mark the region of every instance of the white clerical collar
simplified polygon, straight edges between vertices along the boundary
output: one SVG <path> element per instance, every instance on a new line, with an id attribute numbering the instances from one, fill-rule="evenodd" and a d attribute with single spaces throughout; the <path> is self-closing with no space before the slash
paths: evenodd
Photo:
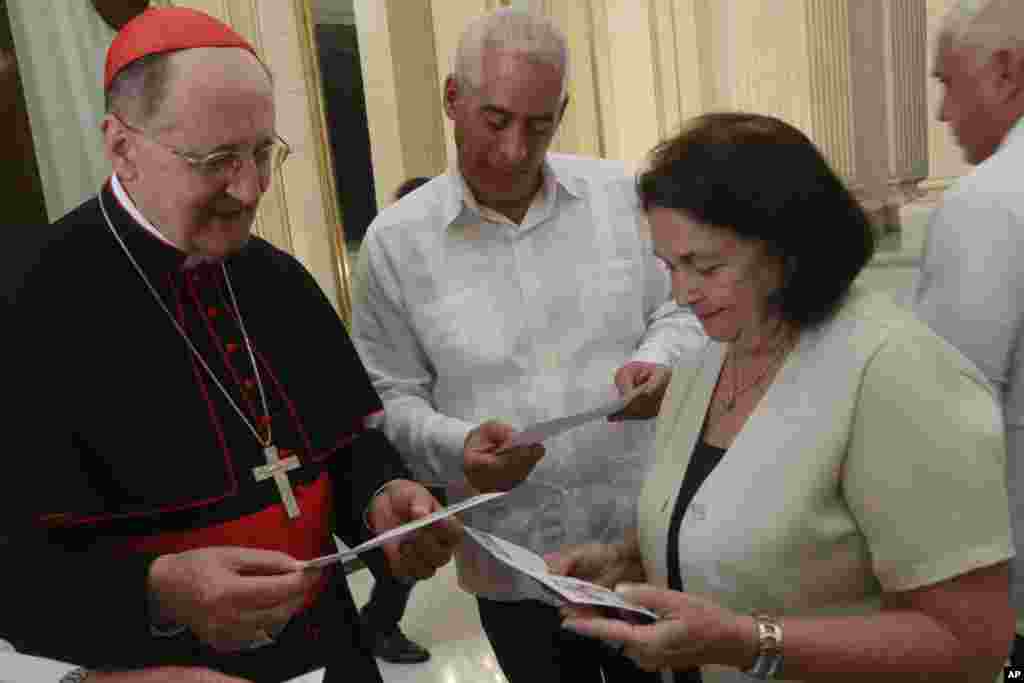
<path id="1" fill-rule="evenodd" d="M 122 206 L 136 222 L 158 239 L 168 245 L 177 249 L 179 248 L 175 245 L 142 215 L 133 201 L 123 187 L 116 173 L 112 174 L 111 183 L 112 189 L 115 196 Z"/>
<path id="2" fill-rule="evenodd" d="M 116 173 L 112 173 L 111 186 L 116 199 L 135 221 L 160 241 L 177 250 L 182 251 L 179 247 L 172 242 L 141 214 L 137 207 L 122 185 Z M 207 261 L 203 257 L 193 254 L 188 254 L 182 267 L 187 270 Z"/>

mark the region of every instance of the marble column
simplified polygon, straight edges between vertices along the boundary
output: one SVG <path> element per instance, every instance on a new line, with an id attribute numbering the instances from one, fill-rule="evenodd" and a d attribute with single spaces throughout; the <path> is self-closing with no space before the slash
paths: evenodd
<path id="1" fill-rule="evenodd" d="M 919 194 L 918 184 L 929 176 L 928 105 L 927 84 L 930 67 L 928 56 L 927 6 L 916 0 L 886 0 L 886 52 L 887 130 L 889 142 L 889 184 L 893 202 L 898 203 L 911 200 Z"/>

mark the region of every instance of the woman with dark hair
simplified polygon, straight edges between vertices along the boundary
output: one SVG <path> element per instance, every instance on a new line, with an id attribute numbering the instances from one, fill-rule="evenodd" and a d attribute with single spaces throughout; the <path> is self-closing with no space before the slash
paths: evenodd
<path id="1" fill-rule="evenodd" d="M 612 586 L 662 617 L 653 624 L 634 624 L 588 610 L 568 609 L 565 628 L 613 643 L 644 668 L 676 671 L 675 680 L 731 681 L 751 677 L 814 681 L 863 680 L 993 681 L 1006 657 L 1014 626 L 1007 598 L 1007 560 L 1013 555 L 1004 476 L 1005 449 L 998 405 L 983 374 L 906 310 L 853 284 L 875 249 L 867 217 L 807 137 L 785 122 L 761 115 L 722 113 L 703 116 L 654 150 L 650 166 L 638 179 L 638 192 L 649 219 L 656 253 L 671 273 L 675 298 L 696 312 L 711 342 L 696 361 L 677 366 L 658 418 L 655 460 L 641 495 L 637 532 L 623 544 L 577 546 L 548 559 L 554 571 Z"/>

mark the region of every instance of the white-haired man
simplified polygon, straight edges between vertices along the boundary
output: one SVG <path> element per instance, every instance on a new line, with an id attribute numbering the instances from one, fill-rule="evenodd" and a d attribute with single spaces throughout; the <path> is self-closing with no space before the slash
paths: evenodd
<path id="1" fill-rule="evenodd" d="M 490 509 L 468 514 L 468 523 L 545 554 L 571 544 L 619 537 L 632 524 L 636 497 L 648 462 L 652 422 L 590 423 L 546 442 L 500 452 L 517 427 L 595 407 L 618 395 L 636 396 L 622 417 L 653 417 L 676 359 L 702 346 L 705 339 L 695 316 L 671 302 L 668 276 L 655 261 L 649 239 L 644 236 L 633 181 L 620 163 L 547 153 L 567 103 L 568 52 L 565 38 L 549 21 L 513 10 L 501 10 L 472 22 L 460 39 L 453 72 L 445 82 L 442 103 L 454 126 L 458 164 L 379 215 L 367 232 L 356 277 L 352 335 L 386 407 L 384 429 L 420 478 L 444 481 L 456 499 L 474 491 L 515 490 Z M 629 660 L 562 630 L 556 608 L 492 591 L 478 574 L 479 566 L 464 547 L 458 558 L 461 585 L 478 595 L 481 620 L 506 676 L 511 682 L 554 681 L 645 680 Z"/>
<path id="2" fill-rule="evenodd" d="M 929 225 L 920 278 L 913 293 L 914 311 L 984 371 L 1002 396 L 1007 438 L 1007 473 L 1016 547 L 1024 547 L 1024 494 L 1020 458 L 1024 456 L 1024 263 L 1024 193 L 1021 189 L 1024 166 L 1024 3 L 1019 0 L 964 0 L 946 15 L 937 46 L 934 74 L 944 87 L 939 119 L 948 123 L 968 162 L 977 166 L 946 192 Z M 1017 634 L 1024 634 L 1024 568 L 1016 562 L 1011 575 L 1011 601 L 1017 613 Z M 1017 665 L 1024 665 L 1024 638 L 1018 635 L 1015 646 Z"/>

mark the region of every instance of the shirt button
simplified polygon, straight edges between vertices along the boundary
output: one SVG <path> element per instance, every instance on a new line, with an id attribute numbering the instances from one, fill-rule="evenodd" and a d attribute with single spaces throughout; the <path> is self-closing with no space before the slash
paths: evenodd
<path id="1" fill-rule="evenodd" d="M 237 343 L 230 342 L 226 344 L 226 349 L 229 354 L 233 354 L 238 351 L 240 347 Z"/>
<path id="2" fill-rule="evenodd" d="M 216 318 L 219 314 L 219 309 L 214 306 L 209 306 L 207 309 L 207 314 L 209 318 Z"/>

